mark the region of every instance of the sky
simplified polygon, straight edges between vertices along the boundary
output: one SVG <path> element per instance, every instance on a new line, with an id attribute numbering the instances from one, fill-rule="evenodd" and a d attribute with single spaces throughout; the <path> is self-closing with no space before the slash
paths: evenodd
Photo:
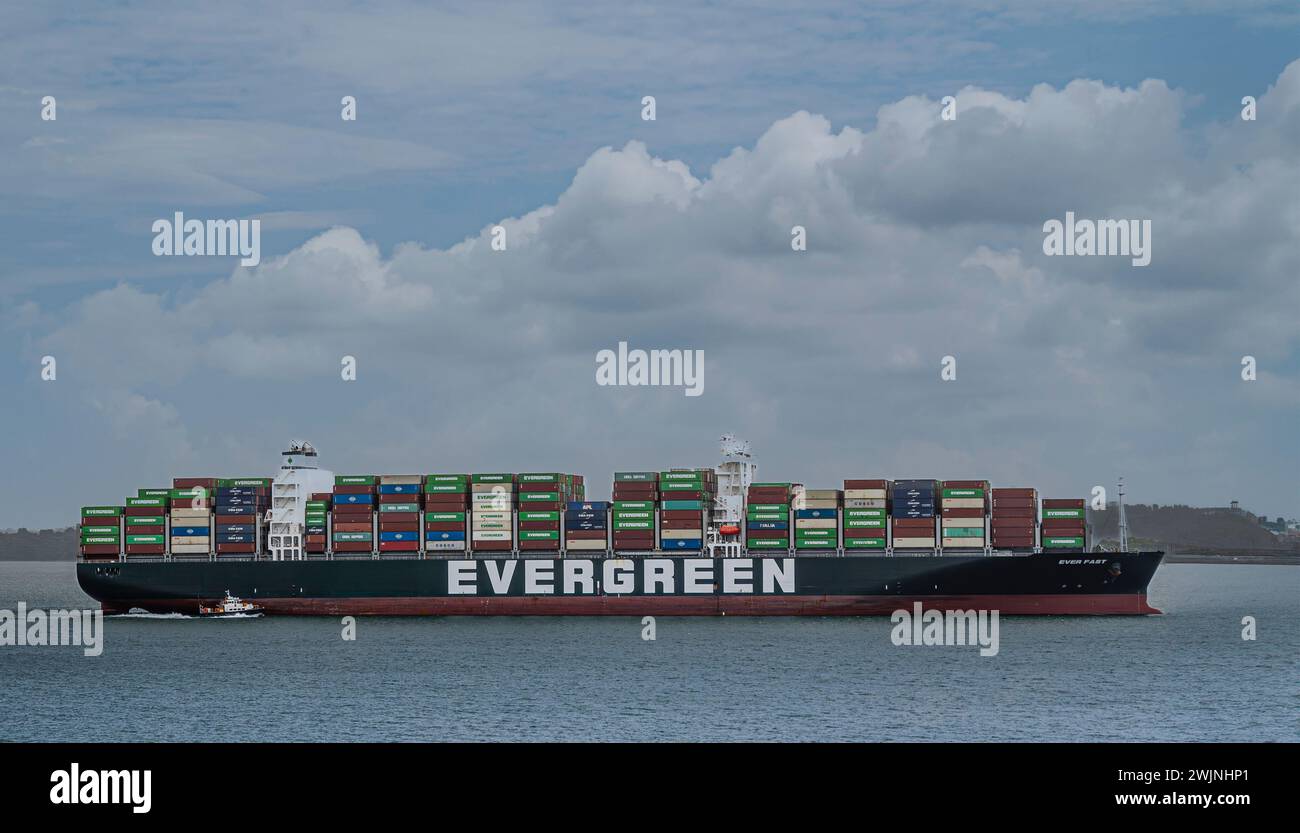
<path id="1" fill-rule="evenodd" d="M 612 470 L 713 465 L 723 432 L 751 440 L 762 477 L 835 489 L 846 478 L 978 478 L 1079 498 L 1124 476 L 1130 501 L 1218 506 L 1233 500 L 1267 515 L 1300 515 L 1300 7 L 1278 2 L 899 1 L 862 3 L 509 4 L 226 3 L 191 10 L 164 3 L 38 4 L 0 8 L 0 345 L 1 527 L 69 526 L 81 505 L 112 503 L 177 476 L 270 476 L 288 439 L 310 439 L 338 474 L 566 470 L 586 475 L 590 498 L 607 498 Z M 190 218 L 261 220 L 261 264 L 242 268 L 235 257 L 156 257 L 151 224 L 180 211 Z M 1070 211 L 1081 218 L 1150 220 L 1153 259 L 1045 256 L 1043 224 Z M 704 351 L 704 392 L 596 384 L 597 354 L 618 346 Z M 356 97 L 356 120 L 340 119 L 342 96 Z M 806 229 L 807 251 L 791 249 L 793 226 Z M 42 97 L 56 98 L 57 119 L 42 120 Z M 941 119 L 943 97 L 956 97 L 956 120 Z M 1256 119 L 1241 119 L 1243 96 L 1257 99 Z M 342 379 L 342 357 L 356 358 L 356 380 Z M 642 119 L 642 97 L 655 96 L 656 119 Z M 495 225 L 507 230 L 504 252 L 490 246 Z M 1242 357 L 1255 358 L 1256 379 L 1242 380 Z M 41 378 L 44 357 L 56 359 L 56 379 Z M 955 360 L 956 379 L 942 379 L 945 356 Z"/>

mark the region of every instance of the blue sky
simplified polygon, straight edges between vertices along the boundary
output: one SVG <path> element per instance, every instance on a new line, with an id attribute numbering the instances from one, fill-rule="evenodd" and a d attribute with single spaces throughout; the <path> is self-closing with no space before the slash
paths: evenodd
<path id="1" fill-rule="evenodd" d="M 145 2 L 86 11 L 55 3 L 0 11 L 0 208 L 8 244 L 0 250 L 0 337 L 9 348 L 0 381 L 14 394 L 4 416 L 4 455 L 22 474 L 0 487 L 0 526 L 67 524 L 80 503 L 108 502 L 177 474 L 259 474 L 287 437 L 304 435 L 329 450 L 338 469 L 576 469 L 604 489 L 613 468 L 712 463 L 716 435 L 731 429 L 756 441 L 767 474 L 828 487 L 847 476 L 990 477 L 1077 495 L 1126 473 L 1139 501 L 1222 504 L 1236 497 L 1262 513 L 1296 515 L 1297 325 L 1295 321 L 1297 94 L 1283 73 L 1300 55 L 1300 11 L 1286 2 L 984 2 L 964 3 L 634 5 L 601 14 L 581 4 L 277 5 L 184 10 Z M 1042 219 L 1085 208 L 1156 216 L 1157 261 L 1145 272 L 1034 257 Z M 677 392 L 594 388 L 592 355 L 619 340 L 705 350 L 718 364 L 703 402 L 684 401 Z M 241 278 L 226 258 L 154 258 L 149 224 L 178 210 L 200 217 L 262 217 L 264 267 Z M 916 159 L 880 126 L 919 131 L 912 109 L 966 88 L 979 103 L 954 147 L 918 132 Z M 508 266 L 462 244 L 499 220 L 528 217 Z M 771 236 L 797 219 L 808 223 L 814 244 L 804 261 L 791 261 Z M 1239 99 L 1277 86 L 1272 108 L 1243 132 Z M 934 384 L 939 356 L 970 357 L 960 390 Z M 334 368 L 347 350 L 376 370 L 343 387 Z M 1257 355 L 1265 371 L 1251 389 L 1235 378 L 1241 355 Z M 881 339 L 878 361 L 826 329 Z M 40 356 L 60 357 L 60 380 L 39 382 Z M 1059 391 L 1011 381 L 1046 372 L 1061 380 Z M 341 95 L 359 98 L 357 122 L 338 119 Z M 39 121 L 41 96 L 58 97 L 58 121 Z M 657 96 L 658 121 L 639 119 L 641 95 Z M 274 303 L 290 307 L 263 321 L 242 311 Z M 366 298 L 389 298 L 403 310 L 367 310 Z M 321 303 L 294 310 L 290 289 Z M 330 298 L 359 312 L 334 319 Z M 303 270 L 339 270 L 336 284 Z M 1182 261 L 1164 241 L 1188 241 Z M 780 372 L 773 386 L 753 360 Z M 474 340 L 507 328 L 487 349 Z M 412 427 L 438 414 L 437 431 Z"/>

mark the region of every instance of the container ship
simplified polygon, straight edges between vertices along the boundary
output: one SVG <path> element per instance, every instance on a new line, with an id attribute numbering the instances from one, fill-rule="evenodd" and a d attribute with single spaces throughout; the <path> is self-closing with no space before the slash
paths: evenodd
<path id="1" fill-rule="evenodd" d="M 121 504 L 82 508 L 77 576 L 82 588 L 110 614 L 136 611 L 196 613 L 232 594 L 273 615 L 888 615 L 919 603 L 927 610 L 995 610 L 1008 615 L 1155 614 L 1146 589 L 1164 553 L 1127 551 L 1125 534 L 1118 552 L 1090 547 L 1083 498 L 1040 498 L 1035 488 L 992 488 L 987 480 L 847 478 L 836 488 L 810 488 L 795 482 L 760 481 L 748 443 L 726 434 L 717 467 L 615 472 L 610 501 L 588 500 L 583 476 L 564 472 L 337 475 L 323 468 L 310 443 L 291 442 L 275 478 L 176 478 L 168 488 L 144 488 Z"/>

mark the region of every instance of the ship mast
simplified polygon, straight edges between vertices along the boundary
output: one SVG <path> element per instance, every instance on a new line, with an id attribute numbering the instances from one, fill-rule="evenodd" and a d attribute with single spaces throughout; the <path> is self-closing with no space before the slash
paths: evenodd
<path id="1" fill-rule="evenodd" d="M 749 442 L 728 433 L 720 437 L 720 452 L 723 459 L 715 468 L 717 479 L 717 489 L 707 535 L 707 545 L 711 555 L 718 557 L 740 556 L 741 552 L 740 542 L 736 539 L 727 540 L 720 530 L 723 525 L 740 528 L 744 514 L 744 502 L 749 487 L 756 475 L 757 463 L 753 460 Z"/>
<path id="2" fill-rule="evenodd" d="M 1120 477 L 1118 487 L 1118 517 L 1119 543 L 1120 551 L 1125 553 L 1129 551 L 1128 532 L 1128 527 L 1124 504 L 1124 490 L 1123 477 Z"/>

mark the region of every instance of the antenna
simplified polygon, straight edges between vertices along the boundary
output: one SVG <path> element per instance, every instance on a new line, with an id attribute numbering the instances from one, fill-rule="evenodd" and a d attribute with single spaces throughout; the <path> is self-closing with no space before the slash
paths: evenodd
<path id="1" fill-rule="evenodd" d="M 1129 545 L 1128 540 L 1129 533 L 1124 504 L 1124 488 L 1123 477 L 1120 477 L 1118 487 L 1118 522 L 1120 541 L 1120 552 L 1128 552 Z"/>

